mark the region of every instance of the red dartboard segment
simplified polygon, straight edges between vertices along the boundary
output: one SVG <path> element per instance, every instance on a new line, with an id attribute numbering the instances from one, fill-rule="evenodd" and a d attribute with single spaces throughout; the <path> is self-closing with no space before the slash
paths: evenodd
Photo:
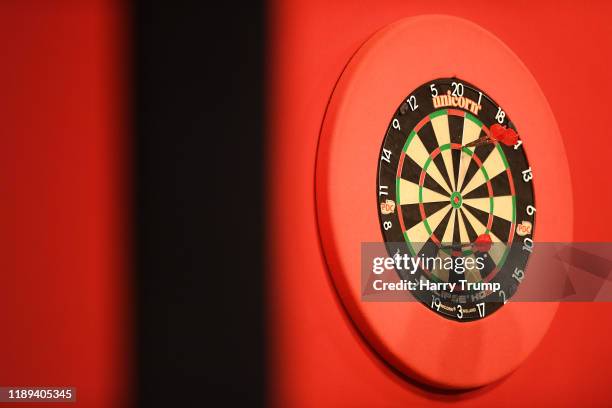
<path id="1" fill-rule="evenodd" d="M 514 195 L 516 194 L 513 181 L 512 183 L 511 181 L 510 185 L 511 191 L 511 195 L 515 196 Z M 512 174 L 509 168 L 506 170 L 509 180 L 512 180 Z"/>
<path id="2" fill-rule="evenodd" d="M 430 120 L 429 116 L 425 116 L 414 128 L 414 131 L 417 132 L 428 122 L 430 121 Z"/>
<path id="3" fill-rule="evenodd" d="M 571 241 L 572 207 L 569 183 L 555 183 L 560 179 L 570 180 L 563 144 L 553 115 L 535 80 L 515 54 L 491 33 L 468 21 L 448 16 L 423 16 L 403 20 L 386 27 L 372 37 L 359 49 L 345 69 L 332 94 L 321 132 L 316 169 L 317 218 L 324 255 L 334 284 L 351 320 L 380 358 L 404 374 L 423 382 L 446 388 L 471 388 L 495 381 L 514 370 L 540 342 L 557 310 L 557 303 L 510 303 L 486 319 L 467 323 L 457 323 L 436 315 L 419 303 L 361 302 L 360 243 L 381 241 L 377 210 L 373 198 L 380 144 L 391 114 L 408 91 L 431 79 L 458 76 L 478 85 L 505 107 L 519 127 L 522 141 L 529 147 L 530 164 L 537 181 L 534 186 L 537 203 L 539 240 Z M 485 71 L 477 62 L 484 57 L 488 63 Z M 522 285 L 531 285 L 528 277 Z M 416 55 L 420 59 L 418 64 L 413 63 Z M 458 48 L 457 44 L 472 44 Z"/>
<path id="4" fill-rule="evenodd" d="M 489 215 L 486 227 L 488 231 L 489 230 L 490 230 L 492 226 L 493 220 L 493 214 L 489 213 Z"/>
<path id="5" fill-rule="evenodd" d="M 461 117 L 465 117 L 465 113 L 466 114 L 464 111 L 453 109 L 447 109 L 448 115 L 452 115 Z"/>
<path id="6" fill-rule="evenodd" d="M 402 153 L 400 156 L 399 162 L 400 164 L 398 167 L 396 177 L 401 177 L 401 171 L 403 164 L 404 159 L 405 157 L 405 153 Z"/>

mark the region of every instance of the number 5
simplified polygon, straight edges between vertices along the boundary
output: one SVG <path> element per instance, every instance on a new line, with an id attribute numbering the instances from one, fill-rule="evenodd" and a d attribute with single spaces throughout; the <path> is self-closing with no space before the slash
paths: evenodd
<path id="1" fill-rule="evenodd" d="M 431 84 L 430 87 L 431 92 L 431 96 L 434 97 L 438 96 L 438 92 L 436 88 L 435 89 L 435 84 Z"/>

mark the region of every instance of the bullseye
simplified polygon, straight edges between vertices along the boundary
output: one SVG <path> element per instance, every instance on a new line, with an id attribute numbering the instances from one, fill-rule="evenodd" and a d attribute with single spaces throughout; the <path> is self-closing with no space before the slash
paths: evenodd
<path id="1" fill-rule="evenodd" d="M 463 200 L 461 194 L 458 192 L 453 192 L 450 198 L 451 204 L 453 208 L 460 208 Z"/>

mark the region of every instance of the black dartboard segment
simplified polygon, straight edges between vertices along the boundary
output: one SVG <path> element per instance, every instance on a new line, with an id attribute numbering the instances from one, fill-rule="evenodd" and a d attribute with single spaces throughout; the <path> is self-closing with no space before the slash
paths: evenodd
<path id="1" fill-rule="evenodd" d="M 425 306 L 444 317 L 459 321 L 471 321 L 487 317 L 504 305 L 516 291 L 524 276 L 528 258 L 532 250 L 536 208 L 534 199 L 533 178 L 522 140 L 510 146 L 497 142 L 486 143 L 473 147 L 465 147 L 469 143 L 489 136 L 491 127 L 496 124 L 518 131 L 503 108 L 481 89 L 458 78 L 441 78 L 425 83 L 409 94 L 399 106 L 390 121 L 381 149 L 376 192 L 378 211 L 382 234 L 391 255 L 426 256 L 452 260 L 472 258 L 482 260 L 472 269 L 420 268 L 413 274 L 398 271 L 402 279 L 414 281 L 488 283 L 500 283 L 500 291 L 481 290 L 459 291 L 434 290 L 417 290 L 412 292 Z M 484 235 L 493 242 L 486 251 L 474 243 Z"/>

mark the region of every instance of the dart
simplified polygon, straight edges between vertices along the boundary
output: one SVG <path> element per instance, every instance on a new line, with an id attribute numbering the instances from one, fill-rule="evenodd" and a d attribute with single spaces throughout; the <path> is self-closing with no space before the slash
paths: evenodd
<path id="1" fill-rule="evenodd" d="M 476 238 L 474 242 L 470 243 L 463 244 L 443 245 L 439 247 L 442 249 L 458 249 L 462 248 L 471 247 L 477 252 L 487 252 L 491 249 L 492 243 L 491 238 L 489 234 L 485 233 L 480 235 Z"/>
<path id="2" fill-rule="evenodd" d="M 482 137 L 461 147 L 473 147 L 485 144 L 490 143 L 500 142 L 508 146 L 512 146 L 516 144 L 518 140 L 518 134 L 513 129 L 497 124 L 491 125 L 489 136 Z"/>
<path id="3" fill-rule="evenodd" d="M 472 245 L 475 251 L 480 252 L 488 252 L 491 248 L 492 244 L 492 240 L 490 236 L 490 235 L 485 233 L 478 236 Z"/>

